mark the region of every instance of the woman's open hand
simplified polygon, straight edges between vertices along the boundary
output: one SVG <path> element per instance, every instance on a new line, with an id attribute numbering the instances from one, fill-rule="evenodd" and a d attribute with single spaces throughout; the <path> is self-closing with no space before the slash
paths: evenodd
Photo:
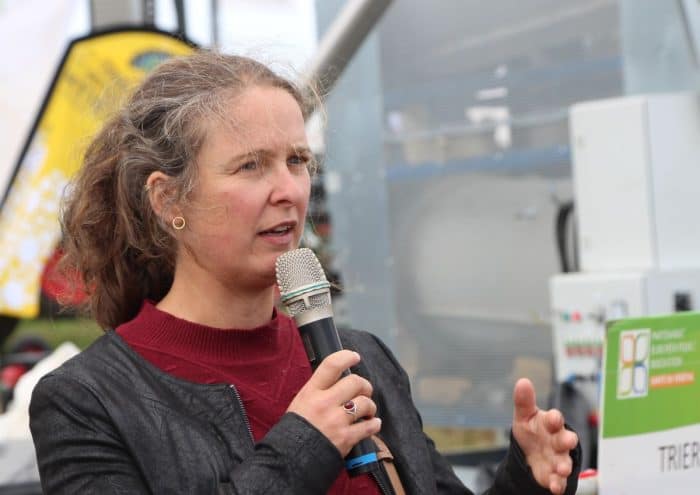
<path id="1" fill-rule="evenodd" d="M 529 379 L 519 379 L 515 386 L 514 393 L 514 413 L 512 429 L 513 435 L 523 452 L 537 482 L 555 494 L 563 494 L 567 485 L 567 478 L 572 471 L 572 460 L 568 452 L 574 449 L 578 442 L 578 436 L 573 432 L 565 429 L 563 416 L 560 411 L 553 409 L 546 411 L 541 410 L 537 407 L 534 387 Z"/>

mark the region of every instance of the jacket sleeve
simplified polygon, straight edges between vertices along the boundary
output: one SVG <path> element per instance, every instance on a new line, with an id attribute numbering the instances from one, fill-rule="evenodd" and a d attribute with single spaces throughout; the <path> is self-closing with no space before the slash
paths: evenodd
<path id="1" fill-rule="evenodd" d="M 550 491 L 540 486 L 535 479 L 525 459 L 525 455 L 511 434 L 510 444 L 506 457 L 498 467 L 493 485 L 484 495 L 551 495 Z M 465 488 L 445 458 L 438 452 L 432 439 L 425 435 L 425 439 L 430 453 L 438 494 L 474 494 L 469 489 Z M 581 448 L 579 443 L 574 451 L 570 452 L 573 463 L 573 470 L 567 481 L 566 495 L 575 495 L 581 461 Z M 373 336 L 377 343 L 383 350 L 398 372 L 406 390 L 410 390 L 410 383 L 408 376 L 391 351 L 379 338 Z M 417 416 L 422 424 L 419 412 L 415 410 Z"/>
<path id="2" fill-rule="evenodd" d="M 430 451 L 437 488 L 437 494 L 454 495 L 473 495 L 473 492 L 464 486 L 455 474 L 453 469 L 444 457 L 438 452 L 432 439 L 425 435 L 425 438 Z"/>
<path id="3" fill-rule="evenodd" d="M 30 426 L 35 446 L 43 492 L 53 494 L 98 493 L 102 495 L 151 493 L 162 480 L 154 479 L 155 473 L 143 473 L 125 445 L 98 396 L 77 379 L 59 374 L 49 374 L 42 378 L 34 389 L 30 406 Z M 288 412 L 254 448 L 254 453 L 232 468 L 227 479 L 215 479 L 205 476 L 197 481 L 188 480 L 201 487 L 196 493 L 207 493 L 244 495 L 282 493 L 325 494 L 335 480 L 343 466 L 343 460 L 339 452 L 328 439 L 302 417 Z M 163 476 L 170 468 L 181 472 L 171 474 L 173 478 L 192 471 L 192 466 L 163 466 Z M 189 490 L 183 486 L 183 493 Z"/>
<path id="4" fill-rule="evenodd" d="M 286 413 L 255 446 L 255 453 L 236 466 L 231 474 L 231 489 L 223 493 L 238 494 L 260 494 L 283 493 L 324 494 L 328 491 L 343 467 L 343 460 L 338 450 L 325 436 L 301 416 L 293 413 Z"/>
<path id="5" fill-rule="evenodd" d="M 133 463 L 109 423 L 105 421 L 106 415 L 100 404 L 87 388 L 72 380 L 63 379 L 59 376 L 50 374 L 42 378 L 34 389 L 30 406 L 30 428 L 35 446 L 43 491 L 53 495 L 83 493 L 130 494 L 149 493 L 138 470 Z"/>
<path id="6" fill-rule="evenodd" d="M 498 467 L 493 485 L 484 495 L 528 494 L 533 495 L 551 495 L 550 491 L 539 485 L 535 479 L 530 468 L 527 464 L 524 453 L 511 433 L 510 438 L 510 445 L 506 457 Z M 576 493 L 581 462 L 581 448 L 579 443 L 575 449 L 569 453 L 573 462 L 573 469 L 567 480 L 567 485 L 564 495 L 572 495 Z"/>

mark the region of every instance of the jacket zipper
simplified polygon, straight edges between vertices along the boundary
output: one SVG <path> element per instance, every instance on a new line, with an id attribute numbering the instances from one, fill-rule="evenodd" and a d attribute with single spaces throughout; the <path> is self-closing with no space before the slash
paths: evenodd
<path id="1" fill-rule="evenodd" d="M 230 384 L 229 387 L 232 391 L 240 407 L 243 416 L 243 420 L 249 434 L 251 442 L 254 446 L 255 442 L 254 438 L 248 417 L 242 400 L 234 385 Z"/>
<path id="2" fill-rule="evenodd" d="M 379 487 L 379 488 L 383 495 L 395 495 L 395 493 L 389 479 L 385 469 L 383 465 L 383 461 L 379 460 L 378 463 L 378 470 L 372 470 L 370 473 L 373 478 Z M 388 486 L 385 481 L 389 483 Z"/>
<path id="3" fill-rule="evenodd" d="M 372 471 L 370 474 L 377 484 L 380 490 L 383 495 L 391 495 L 391 494 L 388 490 L 383 482 L 377 474 L 376 472 Z"/>

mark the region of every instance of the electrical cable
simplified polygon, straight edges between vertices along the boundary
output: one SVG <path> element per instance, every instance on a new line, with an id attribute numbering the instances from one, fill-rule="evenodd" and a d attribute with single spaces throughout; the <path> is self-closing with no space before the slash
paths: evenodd
<path id="1" fill-rule="evenodd" d="M 569 250 L 567 244 L 567 226 L 569 218 L 571 217 L 574 209 L 574 204 L 573 199 L 560 204 L 557 212 L 555 224 L 555 236 L 557 244 L 557 248 L 561 269 L 563 273 L 568 273 L 575 270 L 576 260 L 569 260 Z"/>

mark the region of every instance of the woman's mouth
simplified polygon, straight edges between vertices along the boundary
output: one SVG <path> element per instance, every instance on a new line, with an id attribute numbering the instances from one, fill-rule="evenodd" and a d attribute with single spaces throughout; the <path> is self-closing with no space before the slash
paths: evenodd
<path id="1" fill-rule="evenodd" d="M 265 230 L 259 233 L 263 235 L 282 236 L 292 231 L 294 226 L 288 224 L 287 225 L 283 225 L 275 227 L 271 229 Z"/>
<path id="2" fill-rule="evenodd" d="M 294 241 L 296 222 L 283 222 L 271 228 L 262 231 L 257 234 L 267 241 L 276 245 L 280 245 L 289 246 Z"/>

